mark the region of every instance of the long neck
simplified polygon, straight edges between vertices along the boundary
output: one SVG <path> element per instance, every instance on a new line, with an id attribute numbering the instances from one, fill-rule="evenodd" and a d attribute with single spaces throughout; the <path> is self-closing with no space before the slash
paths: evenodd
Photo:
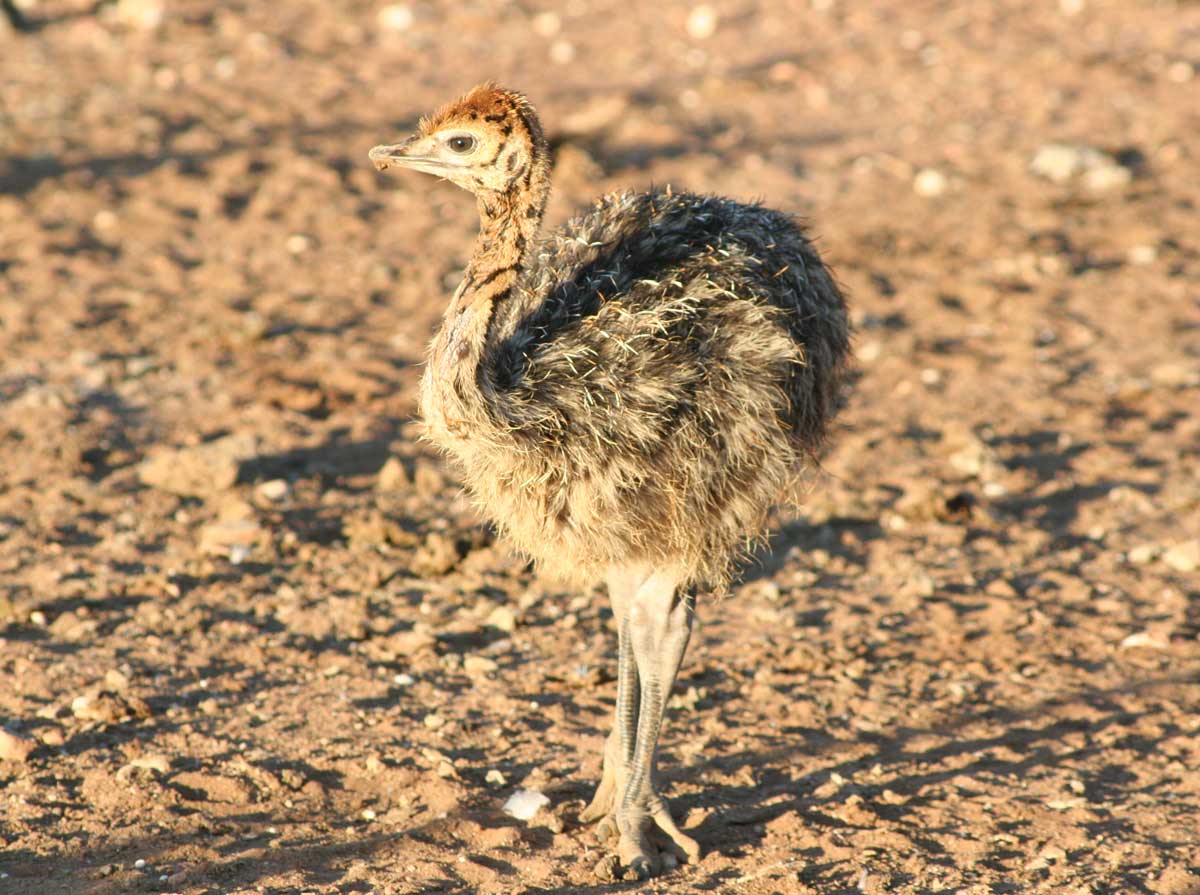
<path id="1" fill-rule="evenodd" d="M 462 284 L 451 305 L 448 316 L 452 316 L 471 306 L 485 313 L 485 306 L 509 297 L 525 264 L 528 253 L 534 242 L 548 196 L 549 180 L 544 164 L 535 162 L 524 175 L 518 178 L 507 193 L 486 193 L 478 196 L 477 201 L 480 218 L 480 230 Z"/>
<path id="2" fill-rule="evenodd" d="M 494 417 L 483 408 L 488 401 L 501 400 L 486 374 L 481 375 L 481 364 L 490 340 L 502 338 L 520 312 L 515 287 L 538 228 L 548 193 L 548 174 L 543 163 L 536 171 L 522 172 L 518 180 L 522 188 L 503 195 L 480 196 L 481 229 L 463 281 L 447 309 L 441 329 L 433 341 L 421 391 L 421 408 L 429 437 L 447 446 L 464 444 L 463 433 L 484 431 Z"/>

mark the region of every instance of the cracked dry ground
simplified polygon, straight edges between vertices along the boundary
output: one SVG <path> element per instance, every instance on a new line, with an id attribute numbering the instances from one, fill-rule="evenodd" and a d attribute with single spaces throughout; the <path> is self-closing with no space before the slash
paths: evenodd
<path id="1" fill-rule="evenodd" d="M 719 4 L 715 24 L 676 2 L 637 13 L 623 4 L 422 4 L 383 13 L 376 3 L 169 3 L 126 0 L 92 14 L 87 3 L 42 0 L 29 11 L 43 26 L 29 36 L 0 32 L 0 618 L 0 893 L 626 891 L 628 884 L 596 876 L 602 854 L 575 818 L 594 785 L 614 694 L 614 639 L 604 598 L 541 581 L 490 536 L 411 424 L 420 357 L 474 235 L 471 199 L 441 184 L 377 177 L 365 149 L 408 132 L 417 114 L 489 76 L 528 90 L 556 142 L 555 222 L 604 189 L 655 182 L 767 201 L 810 217 L 853 300 L 861 375 L 824 468 L 801 509 L 780 514 L 778 538 L 726 598 L 708 599 L 667 718 L 664 787 L 705 858 L 642 887 L 645 892 L 1194 893 L 1200 890 L 1200 585 L 1199 164 L 1200 5 L 1181 2 Z M 1030 162 L 1053 143 L 1091 146 L 1100 167 L 1040 177 Z M 552 805 L 525 824 L 500 810 L 516 786 L 546 792 Z"/>

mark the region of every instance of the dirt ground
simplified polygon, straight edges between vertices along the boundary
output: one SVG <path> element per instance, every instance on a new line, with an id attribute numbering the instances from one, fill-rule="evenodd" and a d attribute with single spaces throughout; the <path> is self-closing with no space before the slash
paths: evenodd
<path id="1" fill-rule="evenodd" d="M 860 377 L 805 506 L 779 514 L 779 536 L 727 597 L 708 597 L 670 708 L 663 752 L 665 792 L 706 856 L 640 888 L 655 893 L 1200 893 L 1200 4 L 1138 0 L 663 3 L 285 3 L 38 0 L 28 35 L 0 27 L 0 756 L 0 893 L 627 892 L 576 815 L 593 789 L 614 698 L 615 641 L 604 596 L 541 580 L 495 540 L 412 424 L 422 353 L 469 251 L 477 218 L 469 196 L 431 179 L 374 173 L 366 149 L 406 135 L 418 115 L 489 77 L 529 92 L 557 148 L 552 223 L 606 189 L 655 183 L 757 199 L 807 216 L 852 299 Z M 545 792 L 552 804 L 525 822 L 501 810 L 517 787 Z"/>

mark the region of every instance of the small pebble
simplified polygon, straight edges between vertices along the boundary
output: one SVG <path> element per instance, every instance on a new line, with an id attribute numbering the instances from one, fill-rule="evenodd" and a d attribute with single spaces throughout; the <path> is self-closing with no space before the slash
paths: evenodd
<path id="1" fill-rule="evenodd" d="M 1150 883 L 1149 889 L 1159 895 L 1196 895 L 1200 890 L 1200 873 L 1181 862 L 1176 862 L 1168 865 L 1162 872 L 1157 879 Z"/>
<path id="2" fill-rule="evenodd" d="M 445 476 L 439 467 L 434 463 L 424 460 L 420 460 L 415 464 L 414 475 L 414 485 L 417 491 L 424 496 L 435 495 L 446 487 L 446 481 Z"/>
<path id="3" fill-rule="evenodd" d="M 1157 259 L 1158 253 L 1155 246 L 1142 244 L 1133 246 L 1128 250 L 1127 257 L 1130 263 L 1139 266 L 1145 266 L 1154 263 Z"/>
<path id="4" fill-rule="evenodd" d="M 73 715 L 81 720 L 111 723 L 121 720 L 126 714 L 124 707 L 114 696 L 106 693 L 86 694 L 76 697 L 71 704 L 71 710 Z"/>
<path id="5" fill-rule="evenodd" d="M 1150 544 L 1144 544 L 1133 547 L 1129 550 L 1127 556 L 1129 562 L 1138 565 L 1144 565 L 1155 559 L 1159 553 L 1157 546 Z"/>
<path id="6" fill-rule="evenodd" d="M 489 658 L 478 655 L 467 655 L 463 661 L 463 669 L 469 675 L 476 675 L 485 674 L 497 670 L 498 666 L 497 662 Z"/>
<path id="7" fill-rule="evenodd" d="M 146 867 L 146 861 L 143 859 L 136 859 L 133 865 L 135 869 L 142 869 Z"/>
<path id="8" fill-rule="evenodd" d="M 542 808 L 550 804 L 550 799 L 538 790 L 518 789 L 505 801 L 502 811 L 517 819 L 525 821 L 530 819 Z"/>
<path id="9" fill-rule="evenodd" d="M 412 10 L 409 6 L 402 4 L 394 4 L 383 7 L 378 13 L 377 20 L 380 27 L 388 31 L 399 32 L 407 30 L 413 25 L 415 18 Z"/>
<path id="10" fill-rule="evenodd" d="M 1107 153 L 1089 146 L 1051 143 L 1039 147 L 1030 163 L 1031 172 L 1050 181 L 1061 184 L 1076 180 L 1092 191 L 1101 192 L 1114 189 L 1129 183 L 1132 178 L 1132 172 Z"/>
<path id="11" fill-rule="evenodd" d="M 497 769 L 490 769 L 485 776 L 485 781 L 491 784 L 502 786 L 506 784 L 507 780 L 504 774 Z"/>
<path id="12" fill-rule="evenodd" d="M 252 519 L 231 519 L 216 521 L 203 527 L 200 532 L 198 545 L 201 552 L 207 554 L 229 556 L 235 563 L 242 561 L 249 555 L 249 551 L 266 538 L 266 530 Z"/>
<path id="13" fill-rule="evenodd" d="M 161 449 L 152 452 L 138 467 L 139 478 L 144 484 L 182 496 L 194 496 L 205 497 L 230 487 L 237 481 L 243 463 L 256 455 L 258 448 L 257 438 L 247 433 L 239 433 L 202 444 L 174 449 Z"/>
<path id="14" fill-rule="evenodd" d="M 710 5 L 700 5 L 690 11 L 686 20 L 685 28 L 689 36 L 696 40 L 704 40 L 713 36 L 718 28 L 719 18 L 717 11 Z"/>
<path id="15" fill-rule="evenodd" d="M 1132 172 L 1127 168 L 1116 163 L 1099 166 L 1085 172 L 1082 179 L 1083 185 L 1094 192 L 1104 192 L 1114 190 L 1126 185 L 1132 180 Z"/>
<path id="16" fill-rule="evenodd" d="M 259 484 L 255 490 L 257 495 L 266 500 L 273 502 L 277 502 L 282 501 L 288 497 L 290 492 L 290 487 L 287 481 L 280 479 L 274 479 Z"/>
<path id="17" fill-rule="evenodd" d="M 1154 384 L 1175 387 L 1188 387 L 1200 385 L 1200 366 L 1186 360 L 1180 361 L 1169 361 L 1156 365 L 1150 372 L 1150 378 Z"/>
<path id="18" fill-rule="evenodd" d="M 552 62 L 562 65 L 567 65 L 574 61 L 576 54 L 575 46 L 570 42 L 564 39 L 559 39 L 552 44 L 549 51 L 549 55 Z"/>
<path id="19" fill-rule="evenodd" d="M 1089 165 L 1102 163 L 1103 155 L 1090 147 L 1051 143 L 1043 145 L 1037 150 L 1030 163 L 1030 171 L 1056 183 L 1064 183 L 1085 170 Z"/>
<path id="20" fill-rule="evenodd" d="M 1148 629 L 1128 636 L 1122 640 L 1119 646 L 1120 649 L 1129 649 L 1141 647 L 1159 650 L 1169 650 L 1169 638 L 1165 632 Z"/>
<path id="21" fill-rule="evenodd" d="M 531 21 L 533 31 L 543 38 L 550 38 L 557 34 L 561 28 L 561 18 L 557 13 L 550 11 L 536 14 Z"/>
<path id="22" fill-rule="evenodd" d="M 170 769 L 170 760 L 164 754 L 151 753 L 132 759 L 129 763 L 129 767 L 149 769 L 163 775 L 167 774 Z"/>
<path id="23" fill-rule="evenodd" d="M 917 195 L 927 198 L 935 198 L 945 193 L 948 187 L 948 181 L 945 175 L 936 169 L 926 168 L 919 171 L 915 176 L 913 182 L 913 188 Z"/>
<path id="24" fill-rule="evenodd" d="M 1171 64 L 1166 71 L 1167 78 L 1174 83 L 1186 83 L 1192 80 L 1195 75 L 1195 67 L 1192 63 L 1185 61 L 1178 61 Z"/>
<path id="25" fill-rule="evenodd" d="M 25 762 L 36 746 L 36 742 L 0 729 L 0 760 L 19 762 Z"/>
<path id="26" fill-rule="evenodd" d="M 164 18 L 164 5 L 162 0 L 119 0 L 108 15 L 124 26 L 145 31 L 150 31 L 160 27 Z"/>
<path id="27" fill-rule="evenodd" d="M 508 632 L 514 631 L 517 625 L 515 614 L 512 609 L 506 606 L 498 606 L 488 615 L 485 623 L 489 626 Z"/>
<path id="28" fill-rule="evenodd" d="M 390 457 L 379 471 L 377 481 L 377 489 L 386 492 L 391 492 L 406 489 L 410 484 L 410 480 L 403 463 L 397 457 Z"/>
<path id="29" fill-rule="evenodd" d="M 1162 554 L 1162 561 L 1173 570 L 1183 573 L 1195 572 L 1200 566 L 1200 539 L 1182 542 L 1173 546 Z"/>

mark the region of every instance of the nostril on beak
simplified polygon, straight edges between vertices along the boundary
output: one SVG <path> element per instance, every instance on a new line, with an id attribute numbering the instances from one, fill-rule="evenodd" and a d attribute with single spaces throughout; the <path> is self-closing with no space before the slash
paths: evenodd
<path id="1" fill-rule="evenodd" d="M 413 135 L 398 144 L 379 145 L 374 147 L 368 153 L 369 158 L 379 170 L 383 170 L 396 163 L 412 159 L 409 153 L 410 148 L 418 141 L 420 135 Z"/>
<path id="2" fill-rule="evenodd" d="M 368 157 L 378 170 L 382 171 L 389 167 L 390 162 L 401 148 L 401 146 L 378 145 L 369 150 Z"/>

